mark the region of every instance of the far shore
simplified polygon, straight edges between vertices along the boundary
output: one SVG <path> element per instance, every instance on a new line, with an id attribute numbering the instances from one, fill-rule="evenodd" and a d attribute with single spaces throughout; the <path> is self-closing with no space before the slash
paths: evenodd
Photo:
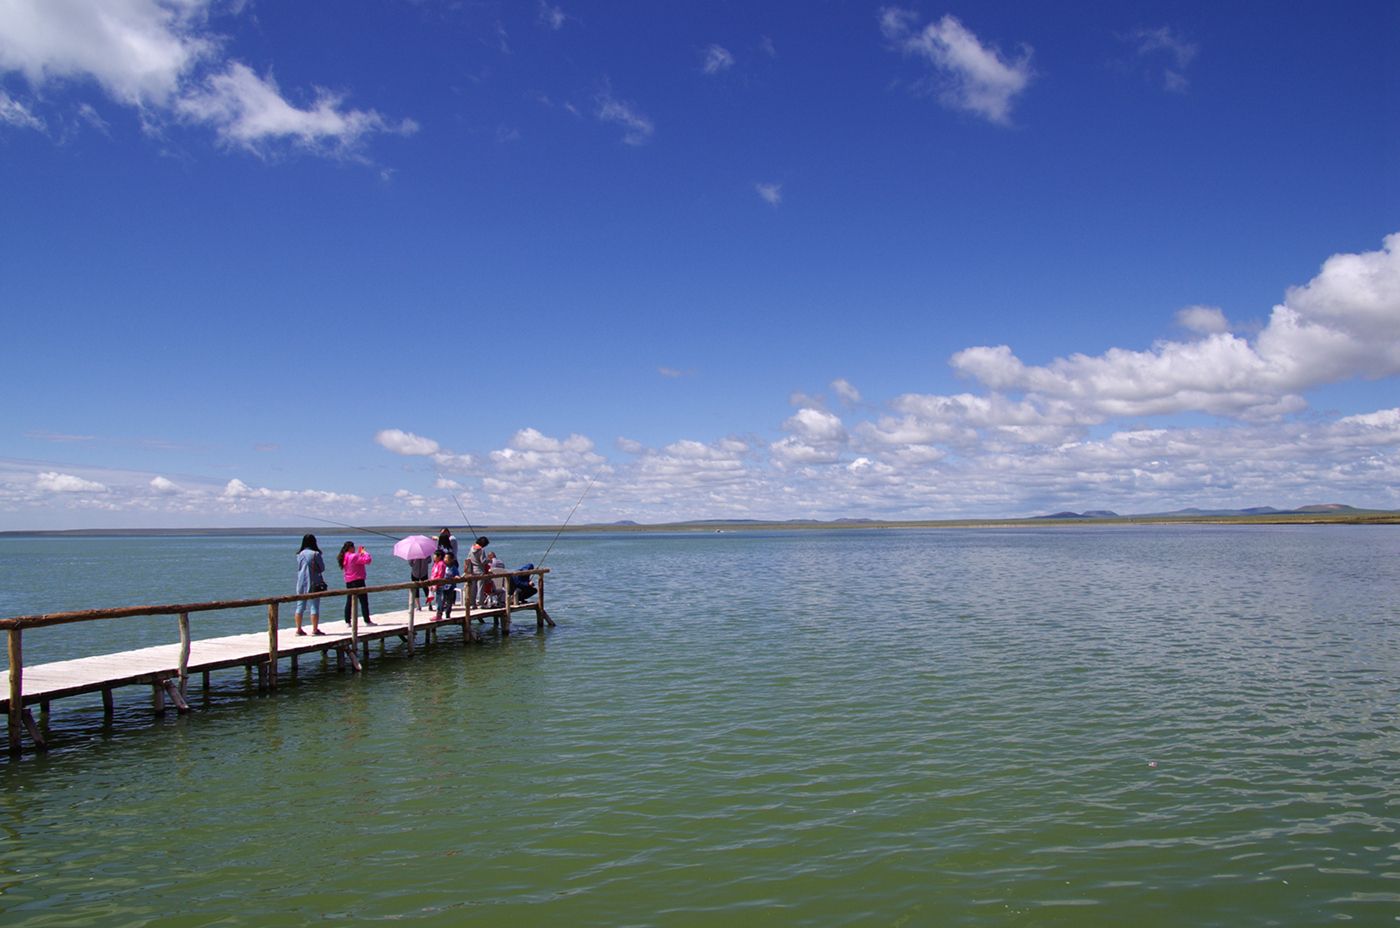
<path id="1" fill-rule="evenodd" d="M 730 532 L 897 529 L 1075 528 L 1115 526 L 1191 525 L 1400 525 L 1400 511 L 1350 510 L 1345 512 L 1300 513 L 1294 512 L 1242 515 L 1157 515 L 1106 517 L 1048 517 L 1005 519 L 903 520 L 858 519 L 821 521 L 708 520 L 670 523 L 619 523 L 575 525 L 562 528 L 564 534 L 631 533 L 726 533 Z M 0 531 L 0 537 L 207 536 L 235 536 L 298 535 L 308 532 L 328 537 L 372 533 L 400 536 L 411 534 L 436 535 L 442 524 L 369 526 L 354 528 L 320 525 L 206 528 L 131 528 Z M 484 525 L 475 527 L 476 533 L 560 533 L 560 525 L 539 524 L 535 525 Z"/>

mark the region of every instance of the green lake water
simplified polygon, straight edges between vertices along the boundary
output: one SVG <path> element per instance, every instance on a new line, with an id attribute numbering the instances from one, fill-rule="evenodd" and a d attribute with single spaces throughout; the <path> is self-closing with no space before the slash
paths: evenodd
<path id="1" fill-rule="evenodd" d="M 1400 924 L 1400 528 L 1287 526 L 762 532 L 564 536 L 550 555 L 549 608 L 559 627 L 463 647 L 454 631 L 411 658 L 393 644 L 356 676 L 311 659 L 272 696 L 259 695 L 240 670 L 218 674 L 190 716 L 151 717 L 149 692 L 121 689 L 110 727 L 93 698 L 54 703 L 51 754 L 0 763 L 0 926 L 260 926 L 402 922 L 429 925 L 1236 925 Z M 297 538 L 0 538 L 0 615 L 289 593 Z M 28 664 L 175 640 L 174 619 L 137 619 L 25 632 Z M 193 616 L 197 638 L 260 628 L 256 614 Z M 548 536 L 500 536 L 494 546 L 512 566 L 539 558 Z M 407 569 L 375 538 L 371 583 L 406 579 Z"/>

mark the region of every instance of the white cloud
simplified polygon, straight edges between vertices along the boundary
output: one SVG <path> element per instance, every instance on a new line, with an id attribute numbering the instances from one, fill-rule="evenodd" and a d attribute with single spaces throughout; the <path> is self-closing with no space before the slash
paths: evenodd
<path id="1" fill-rule="evenodd" d="M 384 429 L 375 434 L 376 443 L 393 453 L 409 456 L 430 456 L 439 452 L 440 447 L 437 441 L 397 429 Z"/>
<path id="2" fill-rule="evenodd" d="M 149 480 L 149 486 L 154 492 L 165 495 L 171 495 L 181 493 L 180 487 L 172 481 L 162 476 L 158 475 Z"/>
<path id="3" fill-rule="evenodd" d="M 40 472 L 35 479 L 35 484 L 41 491 L 53 493 L 104 493 L 108 489 L 104 484 L 86 479 L 70 474 L 54 472 Z"/>
<path id="4" fill-rule="evenodd" d="M 845 443 L 848 437 L 842 422 L 838 416 L 823 410 L 812 408 L 802 408 L 783 423 L 783 430 L 805 441 L 819 443 Z"/>
<path id="5" fill-rule="evenodd" d="M 702 59 L 701 70 L 708 75 L 714 75 L 730 69 L 736 63 L 731 52 L 716 44 L 712 44 L 702 51 Z"/>
<path id="6" fill-rule="evenodd" d="M 221 496 L 227 502 L 244 502 L 248 501 L 284 503 L 289 502 L 339 505 L 344 504 L 357 504 L 363 501 L 360 496 L 314 489 L 298 490 L 278 489 L 250 486 L 240 479 L 232 478 L 225 486 Z"/>
<path id="7" fill-rule="evenodd" d="M 97 82 L 112 99 L 131 106 L 163 107 L 173 99 L 186 75 L 201 61 L 217 53 L 217 42 L 199 33 L 213 0 L 104 0 L 100 3 L 85 0 L 9 0 L 0 7 L 0 70 L 21 72 L 32 87 L 38 88 L 57 80 L 89 78 Z"/>
<path id="8" fill-rule="evenodd" d="M 1202 334 L 1218 334 L 1228 332 L 1229 324 L 1223 312 L 1218 307 L 1196 306 L 1190 306 L 1182 309 L 1177 312 L 1175 317 L 1178 324 L 1188 330 Z"/>
<path id="9" fill-rule="evenodd" d="M 654 133 L 654 124 L 631 103 L 617 99 L 609 92 L 605 91 L 596 98 L 596 116 L 601 121 L 621 126 L 624 131 L 622 141 L 628 145 L 639 146 L 649 142 Z"/>
<path id="10" fill-rule="evenodd" d="M 1036 400 L 1062 400 L 1073 404 L 1085 423 L 1112 417 L 1197 412 L 1244 417 L 1274 417 L 1303 409 L 1301 391 L 1359 376 L 1375 378 L 1400 374 L 1400 233 L 1388 235 L 1380 251 L 1332 256 L 1310 283 L 1290 289 L 1254 342 L 1226 332 L 1215 332 L 1193 342 L 1162 341 L 1146 352 L 1114 348 L 1099 356 L 1072 355 L 1043 366 L 1026 366 L 1005 346 L 967 348 L 953 356 L 951 363 L 958 371 L 997 391 L 1023 391 Z M 1224 319 L 1191 312 L 1190 321 L 1212 327 Z"/>
<path id="11" fill-rule="evenodd" d="M 975 113 L 996 124 L 1009 125 L 1012 101 L 1027 88 L 1033 77 L 1030 48 L 1023 48 L 1017 60 L 1007 60 L 995 49 L 986 46 L 954 16 L 947 15 L 918 29 L 918 15 L 907 9 L 886 7 L 880 13 L 881 30 L 886 40 L 903 53 L 923 59 L 934 69 L 940 99 L 945 105 Z"/>
<path id="12" fill-rule="evenodd" d="M 247 64 L 223 58 L 224 39 L 207 31 L 214 0 L 8 0 L 0 6 L 0 73 L 19 72 L 37 92 L 62 84 L 80 87 L 84 80 L 91 80 L 114 102 L 136 109 L 144 127 L 157 127 L 166 117 L 211 127 L 224 142 L 261 154 L 278 141 L 321 153 L 343 154 L 356 148 L 366 136 L 376 133 L 409 134 L 418 128 L 410 119 L 394 123 L 372 110 L 345 109 L 341 96 L 320 88 L 310 106 L 300 109 L 285 98 L 270 78 L 259 77 Z M 0 121 L 34 127 L 39 118 L 7 97 L 0 101 Z M 91 124 L 96 113 L 88 103 L 77 104 L 78 114 Z"/>
<path id="13" fill-rule="evenodd" d="M 377 132 L 413 133 L 417 127 L 411 120 L 392 127 L 378 112 L 341 109 L 341 97 L 321 89 L 312 105 L 305 109 L 295 107 L 284 98 L 272 80 L 261 78 L 245 65 L 234 61 L 223 73 L 209 76 L 202 86 L 187 93 L 176 105 L 176 111 L 184 117 L 213 126 L 221 138 L 232 144 L 257 152 L 268 142 L 285 139 L 309 149 L 330 145 L 343 150 L 355 147 L 365 135 Z"/>
<path id="14" fill-rule="evenodd" d="M 850 382 L 843 378 L 839 378 L 831 383 L 831 389 L 842 402 L 849 406 L 855 405 L 861 402 L 861 396 L 859 392 Z"/>
<path id="15" fill-rule="evenodd" d="M 754 186 L 757 193 L 764 201 L 775 207 L 781 204 L 782 200 L 782 185 L 777 183 L 757 183 Z"/>

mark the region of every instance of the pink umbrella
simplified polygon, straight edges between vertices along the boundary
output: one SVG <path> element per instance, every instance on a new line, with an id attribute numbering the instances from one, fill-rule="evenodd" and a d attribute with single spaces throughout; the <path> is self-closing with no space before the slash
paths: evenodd
<path id="1" fill-rule="evenodd" d="M 431 557 L 437 548 L 437 540 L 423 535 L 411 535 L 396 542 L 393 548 L 393 555 L 405 560 L 411 560 Z"/>

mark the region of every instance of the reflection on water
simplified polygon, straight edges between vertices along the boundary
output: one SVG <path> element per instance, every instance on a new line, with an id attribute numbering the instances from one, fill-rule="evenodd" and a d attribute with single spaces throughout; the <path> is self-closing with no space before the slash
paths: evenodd
<path id="1" fill-rule="evenodd" d="M 0 766 L 0 911 L 6 924 L 300 924 L 316 918 L 486 924 L 562 919 L 595 924 L 710 924 L 718 917 L 798 924 L 1310 924 L 1339 919 L 1390 923 L 1400 902 L 1397 778 L 1400 774 L 1400 531 L 1380 527 L 1067 528 L 572 536 L 555 548 L 548 594 L 559 628 L 464 648 L 452 634 L 410 659 L 394 646 L 358 677 L 307 659 L 295 684 L 263 697 L 236 671 L 219 676 L 193 716 L 151 720 L 145 694 L 120 693 L 117 722 L 104 729 L 100 709 L 54 706 L 55 753 Z M 290 587 L 295 539 L 0 539 L 6 614 L 133 602 L 248 596 Z M 167 629 L 109 623 L 27 633 L 26 658 L 42 660 L 98 649 L 169 640 Z M 509 562 L 538 558 L 540 537 L 501 538 Z M 371 570 L 372 581 L 400 569 L 386 553 Z M 76 570 L 83 584 L 53 583 Z"/>

